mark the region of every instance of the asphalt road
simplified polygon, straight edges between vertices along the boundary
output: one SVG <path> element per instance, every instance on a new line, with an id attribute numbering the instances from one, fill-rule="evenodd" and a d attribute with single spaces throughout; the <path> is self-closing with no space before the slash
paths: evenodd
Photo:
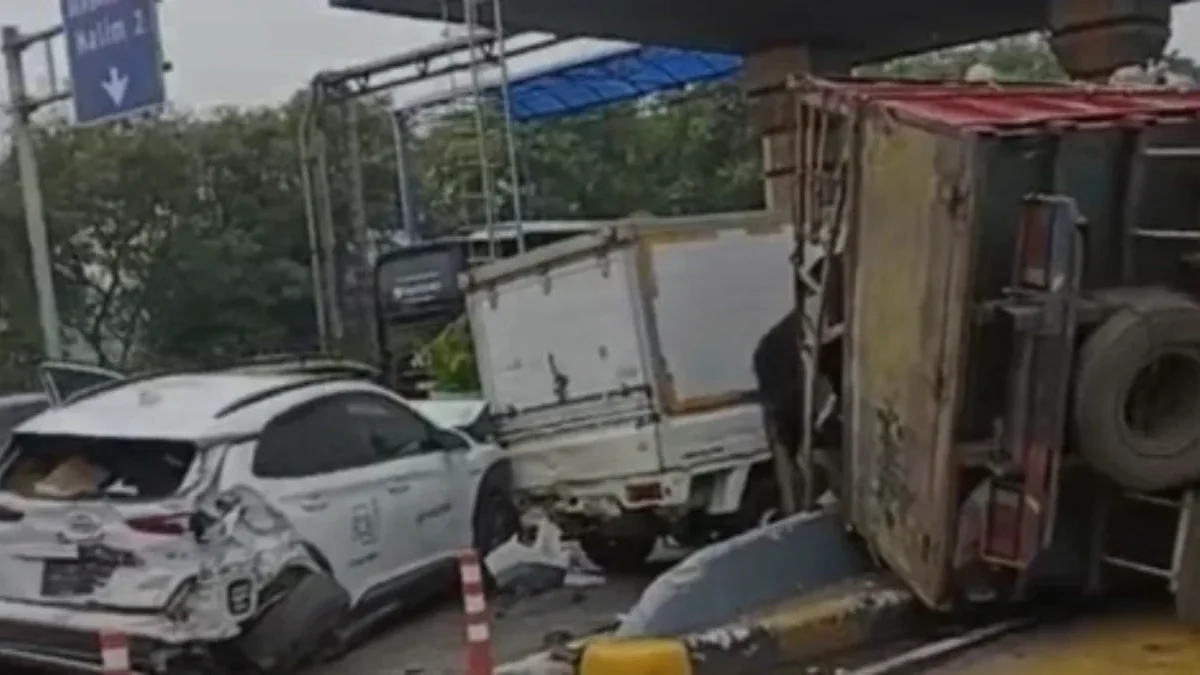
<path id="1" fill-rule="evenodd" d="M 629 609 L 652 578 L 652 574 L 638 577 L 610 578 L 605 585 L 581 589 L 558 589 L 536 597 L 524 599 L 508 605 L 493 606 L 493 652 L 497 665 L 518 659 L 543 649 L 545 635 L 554 631 L 565 631 L 576 637 L 594 633 L 614 623 L 617 614 Z M 380 634 L 335 661 L 309 669 L 304 675 L 456 675 L 464 672 L 463 631 L 461 600 L 449 594 L 430 607 L 399 618 L 381 630 Z"/>
<path id="2" fill-rule="evenodd" d="M 398 617 L 377 629 L 376 633 L 336 660 L 309 668 L 299 675 L 457 675 L 464 672 L 463 631 L 461 598 L 448 592 L 426 607 Z M 575 638 L 594 633 L 614 623 L 617 615 L 630 607 L 653 577 L 653 570 L 641 576 L 610 578 L 604 585 L 582 589 L 563 588 L 512 603 L 493 602 L 493 650 L 497 666 L 509 661 L 514 661 L 542 650 L 545 636 L 552 631 L 567 631 Z M 58 675 L 54 671 L 15 669 L 0 666 L 3 675 Z"/>

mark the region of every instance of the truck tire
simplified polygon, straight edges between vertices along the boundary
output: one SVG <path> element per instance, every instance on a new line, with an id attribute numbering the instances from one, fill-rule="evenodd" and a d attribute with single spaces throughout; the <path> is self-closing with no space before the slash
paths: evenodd
<path id="1" fill-rule="evenodd" d="M 298 667 L 319 654 L 336 627 L 341 623 L 349 611 L 350 601 L 348 593 L 330 576 L 315 572 L 306 572 L 294 582 L 284 596 L 272 605 L 246 629 L 235 643 L 245 660 L 256 668 L 257 672 L 269 675 L 283 675 L 292 673 Z"/>
<path id="2" fill-rule="evenodd" d="M 609 535 L 599 532 L 590 532 L 580 536 L 579 544 L 587 558 L 606 572 L 620 574 L 637 572 L 643 569 L 657 542 L 657 537 L 653 535 Z"/>
<path id="3" fill-rule="evenodd" d="M 1184 297 L 1153 289 L 1141 294 L 1125 294 L 1121 307 L 1087 338 L 1080 354 L 1074 389 L 1075 444 L 1082 456 L 1097 470 L 1125 488 L 1153 492 L 1176 487 L 1200 479 L 1200 307 Z"/>
<path id="4" fill-rule="evenodd" d="M 721 539 L 727 539 L 747 531 L 770 524 L 783 517 L 784 513 L 778 481 L 770 469 L 760 469 L 756 467 L 752 472 L 747 482 L 741 505 L 735 513 L 723 518 L 719 533 Z M 797 494 L 802 489 L 798 485 Z"/>

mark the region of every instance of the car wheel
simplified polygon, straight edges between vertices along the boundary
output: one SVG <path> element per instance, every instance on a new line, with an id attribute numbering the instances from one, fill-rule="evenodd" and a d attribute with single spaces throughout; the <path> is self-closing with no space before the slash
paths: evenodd
<path id="1" fill-rule="evenodd" d="M 657 541 L 657 537 L 652 535 L 607 535 L 597 532 L 583 534 L 578 541 L 588 559 L 607 572 L 614 573 L 630 573 L 640 571 L 645 565 Z"/>
<path id="2" fill-rule="evenodd" d="M 350 602 L 349 594 L 331 577 L 323 573 L 306 571 L 237 639 L 236 646 L 243 657 L 261 673 L 272 675 L 281 675 L 289 673 L 320 654 L 333 632 L 348 613 Z"/>
<path id="3" fill-rule="evenodd" d="M 473 545 L 481 559 L 509 540 L 520 531 L 521 524 L 519 511 L 514 502 L 509 491 L 502 486 L 498 481 L 485 479 L 477 499 L 472 521 L 473 535 Z"/>
<path id="4" fill-rule="evenodd" d="M 520 512 L 502 481 L 486 476 L 480 488 L 472 520 L 473 546 L 479 559 L 485 587 L 489 593 L 496 589 L 496 581 L 486 564 L 486 556 L 509 540 L 519 532 L 521 527 Z"/>

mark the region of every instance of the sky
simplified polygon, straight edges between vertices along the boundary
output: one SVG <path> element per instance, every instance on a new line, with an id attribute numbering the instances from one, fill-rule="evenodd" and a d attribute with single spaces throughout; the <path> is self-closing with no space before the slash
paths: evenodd
<path id="1" fill-rule="evenodd" d="M 168 77 L 169 96 L 175 103 L 190 108 L 222 104 L 251 105 L 276 103 L 294 94 L 317 70 L 351 65 L 400 52 L 445 37 L 445 27 L 437 22 L 426 22 L 329 8 L 327 0 L 164 0 L 160 10 L 164 47 L 175 69 Z M 0 24 L 13 24 L 28 33 L 58 23 L 59 0 L 0 0 Z M 1176 9 L 1173 45 L 1188 55 L 1200 59 L 1200 3 Z M 605 47 L 594 40 L 565 46 L 547 54 L 527 59 L 513 68 L 538 67 L 562 58 L 575 58 Z M 42 67 L 44 58 L 40 50 L 29 53 L 28 76 L 32 89 L 45 88 L 49 82 Z M 400 92 L 400 97 L 418 97 L 466 84 L 466 75 L 457 75 L 455 81 L 436 82 L 414 90 Z M 59 73 L 66 71 L 60 57 Z"/>

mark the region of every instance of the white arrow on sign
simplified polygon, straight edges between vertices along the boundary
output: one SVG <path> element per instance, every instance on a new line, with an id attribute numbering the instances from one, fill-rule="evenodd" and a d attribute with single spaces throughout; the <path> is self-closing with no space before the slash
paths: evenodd
<path id="1" fill-rule="evenodd" d="M 116 67 L 110 67 L 107 79 L 101 82 L 101 85 L 116 107 L 121 105 L 127 90 L 129 82 L 129 78 L 121 73 Z"/>

